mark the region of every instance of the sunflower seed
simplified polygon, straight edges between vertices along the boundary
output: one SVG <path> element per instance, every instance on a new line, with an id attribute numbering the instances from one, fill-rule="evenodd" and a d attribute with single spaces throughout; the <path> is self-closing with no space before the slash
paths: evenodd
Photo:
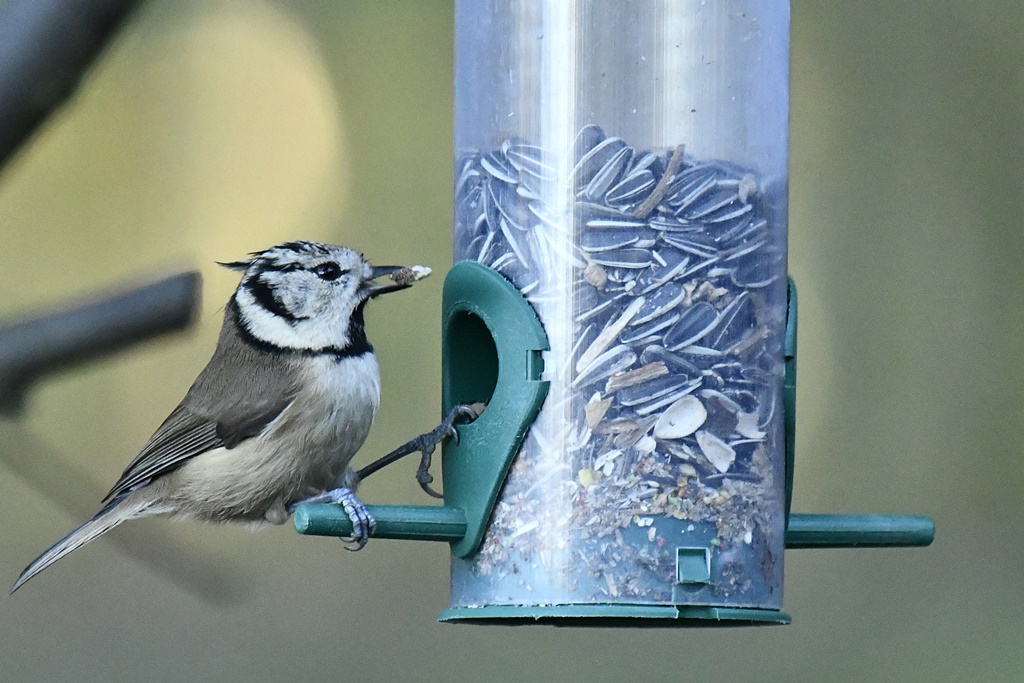
<path id="1" fill-rule="evenodd" d="M 573 385 L 585 386 L 603 380 L 632 366 L 637 361 L 637 356 L 628 346 L 623 344 L 612 348 L 585 365 L 578 375 Z"/>
<path id="2" fill-rule="evenodd" d="M 632 155 L 632 149 L 627 146 L 623 145 L 604 165 L 593 177 L 585 188 L 584 193 L 590 200 L 601 200 L 612 185 L 616 182 L 627 165 Z"/>
<path id="3" fill-rule="evenodd" d="M 665 347 L 673 351 L 688 347 L 700 340 L 713 329 L 718 319 L 718 313 L 712 305 L 705 302 L 700 302 L 685 310 L 680 319 L 665 335 Z"/>
<path id="4" fill-rule="evenodd" d="M 681 314 L 675 313 L 668 313 L 641 325 L 628 327 L 620 337 L 620 341 L 629 344 L 646 344 L 653 343 L 653 340 L 660 338 L 659 333 L 665 331 L 679 320 Z"/>
<path id="5" fill-rule="evenodd" d="M 694 223 L 684 220 L 672 215 L 658 215 L 653 217 L 648 221 L 651 228 L 660 232 L 674 232 L 695 233 L 700 231 L 703 226 L 699 223 Z"/>
<path id="6" fill-rule="evenodd" d="M 509 222 L 503 219 L 499 219 L 500 230 L 521 264 L 529 268 L 531 264 L 527 258 L 525 248 L 521 241 L 521 237 L 515 233 Z"/>
<path id="7" fill-rule="evenodd" d="M 584 233 L 581 242 L 581 248 L 588 252 L 603 252 L 618 249 L 622 249 L 638 242 L 639 238 L 635 231 L 620 230 L 589 230 Z"/>
<path id="8" fill-rule="evenodd" d="M 628 176 L 607 191 L 606 200 L 611 204 L 626 204 L 642 198 L 657 184 L 653 174 L 650 170 L 643 169 Z"/>
<path id="9" fill-rule="evenodd" d="M 649 171 L 652 175 L 655 181 L 659 180 L 665 169 L 659 155 L 652 152 L 646 152 L 638 156 L 634 155 L 635 162 L 630 170 L 629 175 L 634 175 L 643 171 Z"/>
<path id="10" fill-rule="evenodd" d="M 483 168 L 492 178 L 496 178 L 510 184 L 516 184 L 518 181 L 518 174 L 515 168 L 508 161 L 504 154 L 495 151 L 485 154 L 481 159 L 481 164 Z"/>
<path id="11" fill-rule="evenodd" d="M 661 238 L 665 243 L 683 251 L 694 255 L 701 258 L 708 258 L 715 257 L 718 251 L 717 246 L 712 238 L 703 235 L 698 233 L 663 233 Z"/>
<path id="12" fill-rule="evenodd" d="M 733 201 L 730 206 L 722 207 L 722 209 L 716 213 L 706 216 L 705 221 L 710 224 L 720 223 L 742 217 L 753 210 L 752 205 Z"/>
<path id="13" fill-rule="evenodd" d="M 716 180 L 712 174 L 687 179 L 690 181 L 679 187 L 675 193 L 666 199 L 667 204 L 675 209 L 676 216 L 681 215 L 703 196 L 715 188 Z"/>
<path id="14" fill-rule="evenodd" d="M 648 226 L 645 221 L 636 219 L 616 209 L 586 202 L 576 202 L 575 211 L 577 219 L 580 223 L 591 229 L 632 229 L 636 230 Z"/>
<path id="15" fill-rule="evenodd" d="M 593 149 L 603 141 L 606 137 L 604 131 L 598 126 L 592 124 L 584 127 L 580 130 L 575 139 L 573 148 L 574 154 L 573 158 L 578 163 L 586 153 Z"/>
<path id="16" fill-rule="evenodd" d="M 732 346 L 747 332 L 751 331 L 754 327 L 749 292 L 743 291 L 720 313 L 714 332 L 710 335 L 708 342 L 713 348 L 726 349 Z"/>
<path id="17" fill-rule="evenodd" d="M 664 376 L 636 385 L 622 389 L 616 395 L 618 402 L 622 405 L 629 407 L 648 403 L 677 391 L 687 384 L 686 379 L 673 376 Z"/>
<path id="18" fill-rule="evenodd" d="M 505 154 L 510 165 L 522 173 L 529 173 L 539 180 L 546 181 L 554 180 L 557 174 L 554 167 L 543 150 L 535 146 L 523 144 L 510 145 Z"/>
<path id="19" fill-rule="evenodd" d="M 683 214 L 686 220 L 693 221 L 706 217 L 734 203 L 738 203 L 738 196 L 735 191 L 717 192 L 708 197 L 698 205 L 692 207 Z"/>
<path id="20" fill-rule="evenodd" d="M 517 197 L 512 187 L 498 183 L 490 183 L 488 189 L 490 198 L 501 217 L 505 219 L 509 225 L 522 232 L 529 230 L 531 221 L 530 214 L 526 204 Z"/>
<path id="21" fill-rule="evenodd" d="M 716 240 L 720 244 L 727 244 L 748 241 L 759 242 L 764 238 L 768 237 L 767 225 L 767 221 L 762 218 L 754 219 L 750 217 L 746 218 L 722 233 Z"/>
<path id="22" fill-rule="evenodd" d="M 650 266 L 652 262 L 652 258 L 649 251 L 645 249 L 632 248 L 625 248 L 599 252 L 592 255 L 592 260 L 604 266 L 615 268 L 636 269 L 642 269 Z"/>
<path id="23" fill-rule="evenodd" d="M 605 313 L 610 312 L 616 309 L 620 301 L 624 295 L 619 295 L 612 298 L 599 302 L 592 306 L 581 311 L 575 318 L 575 322 L 582 323 L 597 317 Z"/>
<path id="24" fill-rule="evenodd" d="M 586 188 L 589 184 L 605 167 L 612 159 L 628 146 L 619 138 L 611 137 L 603 140 L 583 155 L 573 169 L 571 175 L 575 187 L 579 189 Z"/>
<path id="25" fill-rule="evenodd" d="M 672 282 L 667 282 L 655 291 L 651 296 L 647 297 L 644 305 L 630 324 L 636 326 L 649 322 L 661 316 L 675 308 L 685 299 L 685 292 L 681 284 Z"/>

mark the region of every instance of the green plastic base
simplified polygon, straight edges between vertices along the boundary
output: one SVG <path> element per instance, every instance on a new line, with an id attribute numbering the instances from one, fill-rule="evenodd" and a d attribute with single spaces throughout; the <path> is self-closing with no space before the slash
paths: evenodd
<path id="1" fill-rule="evenodd" d="M 764 609 L 661 605 L 611 604 L 589 604 L 526 606 L 507 605 L 451 608 L 442 612 L 438 621 L 449 623 L 508 625 L 541 624 L 576 627 L 642 627 L 665 628 L 692 627 L 733 627 L 789 624 L 792 618 L 784 612 Z"/>

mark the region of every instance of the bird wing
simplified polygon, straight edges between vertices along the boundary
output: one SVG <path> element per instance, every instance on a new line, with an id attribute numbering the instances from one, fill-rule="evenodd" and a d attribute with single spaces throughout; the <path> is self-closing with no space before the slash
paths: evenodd
<path id="1" fill-rule="evenodd" d="M 225 340 L 224 331 L 213 358 L 197 379 L 181 403 L 156 431 L 138 455 L 131 461 L 103 501 L 109 501 L 121 494 L 147 484 L 155 478 L 177 469 L 190 459 L 216 448 L 232 449 L 247 439 L 257 436 L 286 409 L 295 397 L 297 387 L 286 360 L 257 351 L 235 339 Z"/>
<path id="2" fill-rule="evenodd" d="M 104 503 L 123 493 L 150 482 L 156 476 L 175 469 L 192 457 L 224 445 L 218 436 L 216 423 L 198 418 L 180 405 L 158 429 L 141 451 L 126 468 L 119 479 L 105 497 Z"/>

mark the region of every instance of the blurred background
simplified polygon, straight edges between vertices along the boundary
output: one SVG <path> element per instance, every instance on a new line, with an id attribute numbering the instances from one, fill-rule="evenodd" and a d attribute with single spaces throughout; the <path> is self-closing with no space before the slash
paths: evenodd
<path id="1" fill-rule="evenodd" d="M 170 543 L 166 570 L 128 558 L 108 538 L 76 553 L 0 603 L 0 681 L 662 680 L 1024 681 L 1021 518 L 1024 477 L 1024 345 L 1024 225 L 1024 6 L 1016 0 L 912 3 L 793 0 L 790 269 L 800 289 L 799 411 L 795 511 L 925 513 L 937 521 L 937 542 L 929 549 L 787 552 L 785 609 L 795 617 L 792 626 L 741 630 L 586 630 L 438 625 L 435 617 L 448 603 L 448 554 L 445 545 L 379 541 L 352 555 L 335 540 L 299 537 L 289 525 L 260 532 L 146 520 L 117 531 Z M 440 287 L 451 257 L 452 6 L 450 1 L 148 0 L 96 61 L 75 98 L 46 123 L 0 174 L 0 316 L 10 316 L 134 279 L 150 280 L 187 267 L 203 271 L 204 289 L 198 326 L 44 382 L 32 395 L 20 423 L 4 427 L 5 447 L 35 460 L 52 489 L 76 501 L 97 500 L 186 390 L 213 350 L 223 307 L 238 277 L 214 264 L 287 239 L 308 238 L 352 245 L 379 262 L 430 264 L 435 277 L 368 310 L 368 327 L 383 367 L 385 393 L 380 417 L 359 461 L 363 463 L 434 425 L 439 415 Z M 0 463 L 1 585 L 8 585 L 36 554 L 81 521 Z M 367 502 L 424 502 L 409 462 L 382 472 L 360 491 Z M 212 573 L 210 581 L 168 582 L 167 573 Z"/>

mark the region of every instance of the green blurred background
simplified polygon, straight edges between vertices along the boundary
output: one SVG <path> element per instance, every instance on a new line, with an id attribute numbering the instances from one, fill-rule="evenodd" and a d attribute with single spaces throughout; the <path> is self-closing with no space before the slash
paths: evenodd
<path id="1" fill-rule="evenodd" d="M 1019 541 L 1022 503 L 1024 260 L 1021 213 L 1024 188 L 1024 5 L 1017 0 L 926 2 L 793 0 L 790 269 L 801 291 L 796 511 L 921 513 L 934 516 L 938 539 L 931 549 L 788 552 L 785 603 L 793 625 L 749 630 L 586 630 L 452 626 L 433 621 L 447 602 L 447 550 L 443 545 L 379 541 L 352 555 L 334 540 L 299 537 L 289 526 L 260 532 L 150 520 L 133 523 L 175 543 L 218 565 L 234 589 L 220 601 L 180 589 L 104 540 L 66 559 L 0 604 L 0 681 L 666 680 L 1024 681 L 1024 552 Z M 57 466 L 47 474 L 59 486 L 97 500 L 186 389 L 209 356 L 236 276 L 213 265 L 285 239 L 313 238 L 353 245 L 378 261 L 429 264 L 437 276 L 371 309 L 368 323 L 385 375 L 382 411 L 361 462 L 434 425 L 439 409 L 439 309 L 442 275 L 450 261 L 452 2 L 268 0 L 149 0 L 96 64 L 77 95 L 0 174 L 0 315 L 12 314 L 125 281 L 198 266 L 206 279 L 199 327 L 49 381 L 34 392 L 19 430 L 89 472 L 92 482 L 69 481 Z M 0 515 L 5 521 L 0 583 L 7 586 L 36 554 L 79 522 L 0 464 Z M 406 463 L 367 481 L 362 498 L 371 502 L 424 502 Z"/>

